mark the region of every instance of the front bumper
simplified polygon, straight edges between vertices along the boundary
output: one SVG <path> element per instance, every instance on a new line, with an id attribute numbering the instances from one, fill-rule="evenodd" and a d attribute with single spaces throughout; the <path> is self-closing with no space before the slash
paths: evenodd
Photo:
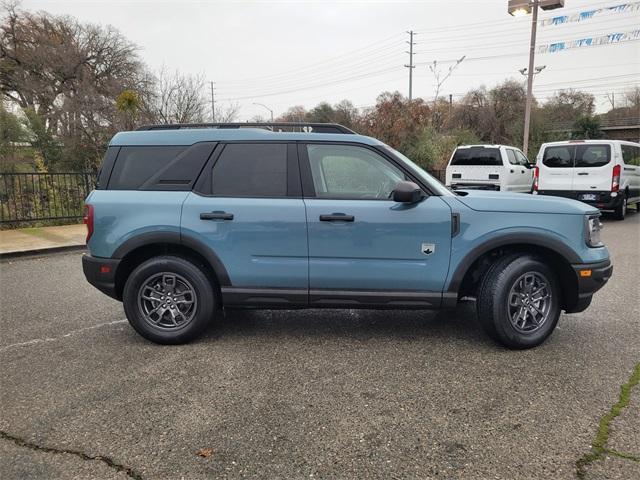
<path id="1" fill-rule="evenodd" d="M 585 310 L 591 302 L 593 294 L 604 286 L 612 275 L 613 267 L 612 262 L 608 259 L 602 262 L 587 264 L 574 264 L 572 267 L 576 275 L 578 288 L 577 303 L 566 313 L 576 313 Z"/>
<path id="2" fill-rule="evenodd" d="M 607 191 L 578 191 L 556 190 L 538 190 L 539 195 L 555 196 L 577 200 L 595 207 L 601 210 L 613 210 L 618 207 L 622 199 L 621 195 L 611 197 L 611 192 Z M 595 200 L 584 200 L 582 195 L 595 195 Z"/>
<path id="3" fill-rule="evenodd" d="M 82 258 L 83 271 L 88 282 L 102 292 L 111 297 L 120 300 L 115 285 L 116 272 L 120 261 L 119 259 L 113 259 L 94 257 L 85 253 Z"/>

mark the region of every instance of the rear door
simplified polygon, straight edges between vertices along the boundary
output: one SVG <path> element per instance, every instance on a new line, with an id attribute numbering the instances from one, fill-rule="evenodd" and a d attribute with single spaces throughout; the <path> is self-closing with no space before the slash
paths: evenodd
<path id="1" fill-rule="evenodd" d="M 245 294 L 259 298 L 261 289 L 292 289 L 282 298 L 292 298 L 297 295 L 299 300 L 306 303 L 308 288 L 307 229 L 304 203 L 301 197 L 300 179 L 295 144 L 265 142 L 261 143 L 235 143 L 219 144 L 201 175 L 195 190 L 189 194 L 183 205 L 181 231 L 184 242 L 195 241 L 204 244 L 218 256 L 228 273 L 230 285 L 223 286 L 223 294 L 231 287 L 244 289 Z M 273 292 L 266 292 L 271 297 L 275 296 Z"/>
<path id="2" fill-rule="evenodd" d="M 621 180 L 624 186 L 625 180 L 628 182 L 629 200 L 632 202 L 640 201 L 640 145 L 623 143 L 621 146 L 621 151 L 624 162 L 622 176 L 624 177 Z"/>
<path id="3" fill-rule="evenodd" d="M 612 153 L 612 145 L 606 143 L 600 144 L 586 143 L 584 144 L 575 144 L 573 153 L 574 162 L 573 190 L 578 192 L 601 191 L 609 191 L 611 188 L 611 183 L 613 171 Z M 589 201 L 594 199 L 584 196 L 589 194 L 585 193 L 578 199 Z"/>
<path id="4" fill-rule="evenodd" d="M 574 169 L 573 167 L 574 145 L 568 144 L 563 144 L 559 145 L 549 145 L 544 148 L 537 164 L 539 171 L 538 189 L 542 191 L 563 191 L 568 192 L 573 190 Z"/>

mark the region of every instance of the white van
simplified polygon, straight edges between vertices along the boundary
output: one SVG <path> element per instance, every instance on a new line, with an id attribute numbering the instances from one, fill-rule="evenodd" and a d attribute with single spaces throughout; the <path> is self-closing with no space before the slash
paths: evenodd
<path id="1" fill-rule="evenodd" d="M 446 169 L 446 185 L 452 189 L 475 189 L 531 193 L 533 180 L 533 165 L 529 163 L 525 155 L 518 149 L 514 147 L 501 145 L 469 145 L 457 147 L 452 156 Z"/>
<path id="2" fill-rule="evenodd" d="M 534 194 L 562 196 L 579 200 L 605 211 L 613 211 L 616 218 L 623 220 L 629 204 L 634 204 L 638 210 L 640 202 L 640 143 L 636 143 L 617 140 L 575 140 L 570 141 L 546 143 L 541 146 L 536 163 L 534 187 Z"/>

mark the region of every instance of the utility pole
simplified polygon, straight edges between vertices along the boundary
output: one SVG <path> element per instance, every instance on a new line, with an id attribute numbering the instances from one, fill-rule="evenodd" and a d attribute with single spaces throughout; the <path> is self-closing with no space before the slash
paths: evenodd
<path id="1" fill-rule="evenodd" d="M 539 0 L 533 0 L 533 6 L 531 32 L 530 43 L 529 63 L 527 73 L 527 89 L 525 109 L 524 129 L 523 140 L 523 152 L 526 157 L 528 151 L 530 121 L 532 102 L 532 89 L 534 74 L 535 74 L 534 69 L 535 51 L 537 27 L 538 15 Z"/>
<path id="2" fill-rule="evenodd" d="M 405 64 L 404 66 L 409 69 L 409 94 L 408 98 L 410 103 L 412 100 L 412 72 L 415 67 L 413 63 L 413 47 L 415 43 L 413 40 L 414 34 L 414 30 L 405 32 L 410 35 L 410 40 L 405 43 L 409 44 L 409 52 L 405 52 L 409 54 L 409 64 Z"/>
<path id="3" fill-rule="evenodd" d="M 452 94 L 449 94 L 449 120 L 451 120 L 452 112 Z"/>
<path id="4" fill-rule="evenodd" d="M 211 102 L 212 118 L 212 122 L 215 123 L 215 106 L 214 87 L 214 82 L 212 81 L 210 82 L 211 92 Z"/>

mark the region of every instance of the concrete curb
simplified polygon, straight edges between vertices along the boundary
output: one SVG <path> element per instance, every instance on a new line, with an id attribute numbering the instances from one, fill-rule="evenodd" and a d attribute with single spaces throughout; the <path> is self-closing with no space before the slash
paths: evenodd
<path id="1" fill-rule="evenodd" d="M 28 250 L 0 253 L 0 260 L 6 260 L 27 257 L 32 257 L 58 253 L 86 250 L 86 245 L 67 245 L 65 246 L 60 246 Z"/>

